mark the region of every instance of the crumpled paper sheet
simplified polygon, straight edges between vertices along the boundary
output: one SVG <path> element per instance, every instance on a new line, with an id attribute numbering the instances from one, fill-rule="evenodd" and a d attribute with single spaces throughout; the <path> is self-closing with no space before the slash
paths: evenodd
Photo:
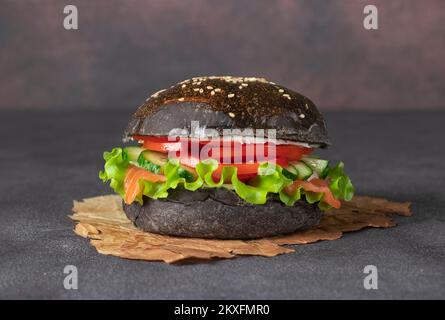
<path id="1" fill-rule="evenodd" d="M 71 218 L 77 222 L 74 232 L 80 236 L 90 239 L 91 243 L 99 253 L 133 259 L 155 261 L 163 261 L 167 263 L 176 263 L 181 261 L 194 262 L 212 259 L 232 258 L 242 255 L 253 255 L 270 257 L 296 251 L 283 245 L 307 244 L 323 240 L 334 240 L 340 238 L 344 232 L 356 231 L 368 227 L 374 227 L 389 228 L 397 224 L 389 217 L 393 214 L 411 217 L 410 202 L 401 203 L 393 202 L 380 198 L 375 198 L 363 196 L 355 196 L 351 202 L 343 202 L 341 209 L 325 212 L 320 224 L 312 229 L 282 236 L 252 240 L 215 240 L 192 238 L 184 238 L 160 235 L 141 231 L 132 224 L 123 211 L 120 197 L 116 195 L 108 195 L 74 201 L 73 214 Z"/>

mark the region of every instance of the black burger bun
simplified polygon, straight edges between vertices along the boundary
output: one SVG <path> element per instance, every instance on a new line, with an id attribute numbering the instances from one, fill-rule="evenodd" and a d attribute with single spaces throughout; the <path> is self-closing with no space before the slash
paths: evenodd
<path id="1" fill-rule="evenodd" d="M 239 198 L 235 192 L 224 188 L 214 188 L 200 189 L 193 192 L 178 188 L 170 191 L 168 198 L 155 200 L 145 197 L 142 207 L 138 202 L 128 205 L 124 203 L 123 208 L 127 216 L 136 226 L 144 231 L 174 236 L 219 239 L 253 239 L 290 233 L 300 230 L 307 229 L 319 223 L 322 213 L 316 205 L 299 200 L 294 206 L 287 206 L 277 199 L 271 198 L 263 205 L 253 205 Z"/>
<path id="2" fill-rule="evenodd" d="M 184 81 L 154 94 L 146 100 L 144 104 L 140 106 L 132 117 L 124 135 L 124 142 L 135 135 L 168 136 L 171 129 L 177 128 L 191 130 L 191 121 L 199 121 L 200 126 L 217 130 L 221 136 L 224 129 L 276 129 L 276 139 L 307 143 L 321 147 L 329 145 L 325 121 L 313 102 L 306 97 L 296 92 L 261 78 L 223 76 L 225 77 L 199 77 Z"/>
<path id="3" fill-rule="evenodd" d="M 310 144 L 315 147 L 326 147 L 329 143 L 325 122 L 321 114 L 309 99 L 300 94 L 262 78 L 242 77 L 200 77 L 186 80 L 152 95 L 137 110 L 132 117 L 123 137 L 126 142 L 135 135 L 168 136 L 172 129 L 184 129 L 192 135 L 192 121 L 199 121 L 199 128 L 214 129 L 219 135 L 223 135 L 225 129 L 276 129 L 276 139 Z M 139 228 L 148 232 L 175 236 L 220 239 L 251 239 L 281 235 L 313 227 L 319 223 L 322 213 L 317 205 L 298 200 L 293 206 L 287 206 L 274 196 L 269 197 L 266 204 L 256 205 L 245 202 L 234 191 L 223 188 L 203 188 L 192 192 L 181 188 L 169 190 L 168 198 L 162 199 L 143 198 L 143 203 L 123 204 L 123 209 L 130 220 Z"/>

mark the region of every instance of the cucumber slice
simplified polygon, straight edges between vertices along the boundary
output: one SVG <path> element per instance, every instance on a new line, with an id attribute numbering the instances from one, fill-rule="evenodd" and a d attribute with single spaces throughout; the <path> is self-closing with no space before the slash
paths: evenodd
<path id="1" fill-rule="evenodd" d="M 291 165 L 287 166 L 289 167 L 283 168 L 282 173 L 285 177 L 291 179 L 291 180 L 295 180 L 298 179 L 298 171 Z"/>
<path id="2" fill-rule="evenodd" d="M 192 170 L 186 167 L 181 166 L 178 170 L 178 175 L 183 178 L 188 182 L 194 182 L 197 176 L 196 173 Z"/>
<path id="3" fill-rule="evenodd" d="M 131 161 L 137 161 L 138 158 L 140 154 L 143 150 L 142 148 L 135 146 L 130 146 L 125 148 L 124 147 L 122 155 L 124 160 Z"/>
<path id="4" fill-rule="evenodd" d="M 318 159 L 316 158 L 306 157 L 301 160 L 305 163 L 310 167 L 317 173 L 319 177 L 323 177 L 323 176 L 326 172 L 326 170 L 328 166 L 328 160 Z"/>
<path id="5" fill-rule="evenodd" d="M 291 162 L 291 164 L 298 173 L 298 179 L 301 180 L 305 180 L 309 178 L 312 175 L 313 171 L 307 164 L 301 161 L 294 161 L 296 162 Z"/>
<path id="6" fill-rule="evenodd" d="M 139 161 L 144 162 L 144 160 L 156 165 L 161 166 L 162 166 L 167 163 L 167 154 L 162 153 L 149 150 L 145 150 L 140 153 L 140 154 L 138 158 L 138 163 L 141 162 Z"/>
<path id="7" fill-rule="evenodd" d="M 156 174 L 162 173 L 161 172 L 161 166 L 165 164 L 167 161 L 167 157 L 165 154 L 149 150 L 145 150 L 140 153 L 140 154 L 137 160 L 138 166 L 139 166 Z"/>
<path id="8" fill-rule="evenodd" d="M 152 172 L 156 174 L 160 174 L 161 172 L 161 166 L 154 164 L 142 158 L 143 159 L 139 158 L 137 164 L 138 166 Z"/>

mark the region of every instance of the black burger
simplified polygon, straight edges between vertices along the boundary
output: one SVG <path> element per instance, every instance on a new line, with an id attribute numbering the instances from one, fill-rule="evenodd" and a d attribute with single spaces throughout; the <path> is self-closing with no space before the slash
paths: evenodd
<path id="1" fill-rule="evenodd" d="M 331 167 L 326 160 L 311 155 L 314 149 L 327 147 L 329 143 L 324 119 L 311 100 L 300 94 L 262 78 L 247 77 L 211 76 L 186 80 L 153 94 L 134 113 L 124 134 L 124 142 L 131 142 L 128 146 L 104 153 L 105 167 L 99 176 L 105 182 L 110 180 L 110 185 L 123 199 L 123 208 L 127 216 L 136 226 L 144 231 L 175 236 L 226 239 L 249 239 L 289 233 L 309 228 L 318 224 L 324 210 L 341 207 L 341 200 L 351 200 L 354 190 L 350 180 L 343 170 L 343 162 Z"/>

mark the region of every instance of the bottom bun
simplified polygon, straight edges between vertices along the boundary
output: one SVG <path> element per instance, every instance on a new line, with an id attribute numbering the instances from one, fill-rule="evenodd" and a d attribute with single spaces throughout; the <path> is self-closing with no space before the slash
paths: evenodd
<path id="1" fill-rule="evenodd" d="M 307 203 L 299 200 L 294 206 L 286 206 L 278 199 L 270 198 L 265 205 L 253 205 L 239 198 L 235 192 L 224 188 L 207 189 L 200 189 L 194 192 L 182 189 L 171 190 L 167 199 L 151 199 L 144 196 L 142 207 L 138 202 L 128 205 L 124 203 L 123 208 L 128 218 L 139 228 L 145 231 L 161 234 L 175 236 L 220 239 L 250 239 L 273 236 L 290 233 L 300 230 L 306 229 L 318 224 L 322 215 L 321 211 L 316 205 Z"/>

